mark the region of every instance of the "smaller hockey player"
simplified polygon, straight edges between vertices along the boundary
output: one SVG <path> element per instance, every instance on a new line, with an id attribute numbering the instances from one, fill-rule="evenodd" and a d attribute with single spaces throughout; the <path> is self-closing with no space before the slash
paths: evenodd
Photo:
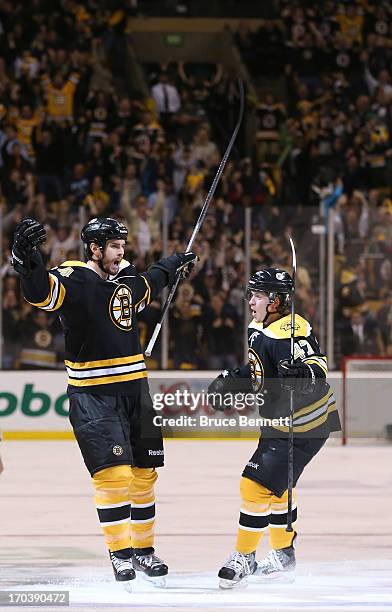
<path id="1" fill-rule="evenodd" d="M 309 323 L 296 313 L 295 320 L 294 362 L 291 364 L 291 322 L 290 309 L 293 287 L 292 278 L 284 270 L 269 268 L 254 273 L 248 284 L 248 299 L 253 318 L 248 330 L 249 362 L 240 368 L 222 372 L 209 386 L 208 393 L 224 394 L 233 391 L 233 385 L 243 391 L 262 392 L 264 397 L 261 415 L 267 418 L 288 417 L 290 413 L 290 391 L 294 390 L 294 486 L 305 467 L 320 450 L 331 432 L 340 430 L 340 423 L 333 394 L 326 381 L 327 361 L 320 349 Z M 291 579 L 296 565 L 294 545 L 297 533 L 286 531 L 288 516 L 288 426 L 264 427 L 258 445 L 243 471 L 240 486 L 242 502 L 235 550 L 218 572 L 220 588 L 232 588 L 244 583 L 249 575 L 256 575 L 262 579 Z M 263 534 L 269 528 L 271 550 L 263 561 L 256 561 L 256 550 Z M 294 491 L 292 517 L 294 524 L 298 516 Z M 213 407 L 219 409 L 220 403 L 216 402 Z"/>

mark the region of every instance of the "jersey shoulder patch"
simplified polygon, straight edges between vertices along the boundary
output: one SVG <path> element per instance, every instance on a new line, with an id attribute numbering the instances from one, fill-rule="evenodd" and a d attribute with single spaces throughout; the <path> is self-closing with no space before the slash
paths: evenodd
<path id="1" fill-rule="evenodd" d="M 270 338 L 277 339 L 290 339 L 291 335 L 291 315 L 287 315 L 272 323 L 266 328 L 261 330 L 264 335 Z M 312 330 L 311 325 L 304 318 L 297 314 L 295 316 L 295 337 L 310 337 Z"/>
<path id="2" fill-rule="evenodd" d="M 82 278 L 84 279 L 86 275 L 86 271 L 94 271 L 89 268 L 86 263 L 78 261 L 69 260 L 64 262 L 58 266 L 50 270 L 50 274 L 56 275 L 61 281 L 67 279 L 72 279 L 76 278 L 80 280 Z"/>

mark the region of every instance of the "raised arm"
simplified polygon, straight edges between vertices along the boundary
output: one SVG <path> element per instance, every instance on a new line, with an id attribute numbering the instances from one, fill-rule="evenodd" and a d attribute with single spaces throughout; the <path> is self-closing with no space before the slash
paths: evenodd
<path id="1" fill-rule="evenodd" d="M 65 290 L 62 284 L 59 280 L 56 275 L 49 273 L 44 266 L 41 254 L 38 248 L 40 244 L 44 243 L 46 239 L 46 232 L 42 224 L 32 219 L 25 219 L 16 226 L 13 243 L 11 263 L 16 271 L 20 276 L 22 291 L 26 300 L 33 305 L 43 309 L 52 311 L 58 309 L 61 305 L 65 296 Z"/>

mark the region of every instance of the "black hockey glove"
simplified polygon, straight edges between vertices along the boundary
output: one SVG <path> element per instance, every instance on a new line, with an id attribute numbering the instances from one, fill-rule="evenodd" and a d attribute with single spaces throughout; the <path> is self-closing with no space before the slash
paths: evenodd
<path id="1" fill-rule="evenodd" d="M 253 391 L 250 379 L 242 377 L 240 368 L 225 370 L 215 379 L 211 383 L 208 388 L 208 394 L 214 395 L 208 398 L 209 404 L 214 410 L 223 411 L 232 407 L 233 397 L 236 393 L 250 393 Z"/>
<path id="2" fill-rule="evenodd" d="M 289 360 L 281 360 L 278 365 L 278 372 L 281 379 L 281 385 L 282 389 L 297 392 L 303 394 L 308 394 L 313 392 L 315 385 L 315 376 L 313 371 L 310 366 L 300 360 L 298 360 L 291 364 Z"/>
<path id="3" fill-rule="evenodd" d="M 192 251 L 187 253 L 175 253 L 174 255 L 158 261 L 150 266 L 152 268 L 157 268 L 166 272 L 169 276 L 169 285 L 173 282 L 178 272 L 182 278 L 186 278 L 191 272 L 198 258 Z"/>
<path id="4" fill-rule="evenodd" d="M 27 277 L 31 271 L 31 264 L 37 264 L 42 263 L 42 259 L 37 247 L 46 241 L 46 231 L 42 224 L 32 219 L 25 219 L 17 225 L 15 230 L 12 251 L 11 264 L 17 273 Z"/>
<path id="5" fill-rule="evenodd" d="M 175 274 L 180 273 L 182 279 L 187 278 L 191 273 L 194 267 L 196 262 L 198 261 L 198 257 L 192 252 L 185 253 L 178 253 L 174 254 L 178 257 L 179 263 Z"/>

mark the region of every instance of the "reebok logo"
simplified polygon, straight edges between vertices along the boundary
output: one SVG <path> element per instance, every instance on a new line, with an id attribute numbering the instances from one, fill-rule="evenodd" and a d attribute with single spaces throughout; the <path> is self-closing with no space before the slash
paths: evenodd
<path id="1" fill-rule="evenodd" d="M 149 449 L 148 452 L 149 456 L 165 455 L 163 450 L 153 450 Z"/>
<path id="2" fill-rule="evenodd" d="M 259 466 L 260 465 L 251 461 L 250 460 L 247 464 L 247 466 L 248 466 L 257 470 Z"/>

